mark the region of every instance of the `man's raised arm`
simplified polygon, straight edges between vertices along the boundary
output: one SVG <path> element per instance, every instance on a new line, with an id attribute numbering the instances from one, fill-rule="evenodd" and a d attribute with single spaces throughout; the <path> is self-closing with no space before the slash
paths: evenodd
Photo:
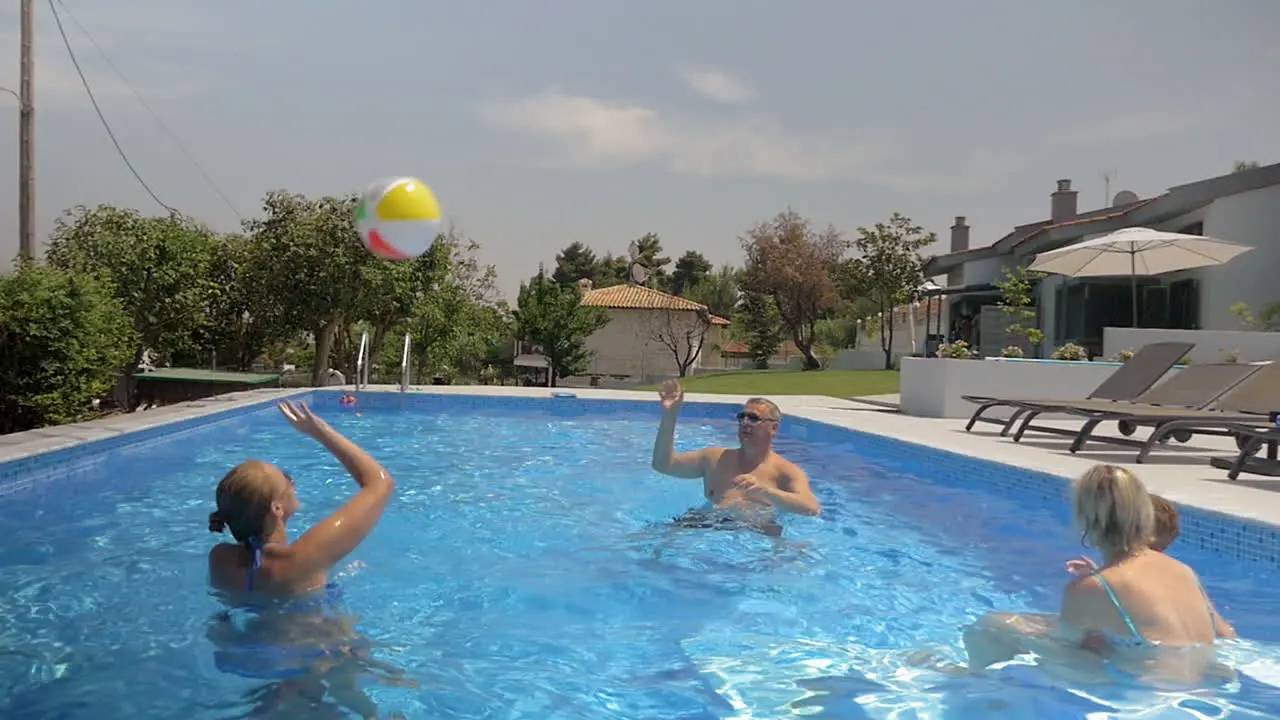
<path id="1" fill-rule="evenodd" d="M 665 382 L 660 391 L 660 397 L 663 415 L 654 444 L 652 459 L 652 469 L 667 476 L 693 479 L 703 477 L 705 464 L 705 451 L 700 450 L 690 453 L 676 454 L 674 448 L 674 436 L 676 423 L 683 403 L 683 391 L 677 380 Z"/>

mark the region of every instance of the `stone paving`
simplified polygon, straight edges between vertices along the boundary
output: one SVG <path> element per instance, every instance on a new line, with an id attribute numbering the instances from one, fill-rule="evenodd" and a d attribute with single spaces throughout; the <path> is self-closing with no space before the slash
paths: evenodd
<path id="1" fill-rule="evenodd" d="M 1136 449 L 1094 443 L 1075 456 L 1068 452 L 1069 438 L 1028 432 L 1020 444 L 999 436 L 999 426 L 979 424 L 971 433 L 963 431 L 964 420 L 915 418 L 896 412 L 896 395 L 847 400 L 821 396 L 783 396 L 774 398 L 786 414 L 1055 475 L 1068 479 L 1079 475 L 1094 463 L 1103 462 L 1125 465 L 1136 471 L 1152 490 L 1176 502 L 1280 526 L 1280 479 L 1245 475 L 1235 482 L 1226 479 L 1226 473 L 1207 464 L 1210 456 L 1235 456 L 1234 443 L 1228 438 L 1196 437 L 1188 444 L 1171 443 L 1156 450 L 1145 464 L 1133 465 Z M 311 391 L 307 389 L 272 389 L 247 391 L 125 415 L 116 415 L 89 422 L 0 436 L 0 463 L 191 418 Z M 547 397 L 548 388 L 479 386 L 413 387 L 410 392 L 420 393 Z M 573 388 L 563 390 L 584 399 L 656 399 L 651 392 Z M 687 401 L 739 404 L 747 397 L 690 393 Z M 1043 424 L 1079 427 L 1079 422 L 1049 420 Z M 394 386 L 373 386 L 370 391 L 395 391 Z"/>

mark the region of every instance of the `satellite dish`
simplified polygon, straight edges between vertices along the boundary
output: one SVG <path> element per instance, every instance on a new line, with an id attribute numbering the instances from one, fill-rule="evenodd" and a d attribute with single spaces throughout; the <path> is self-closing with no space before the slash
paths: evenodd
<path id="1" fill-rule="evenodd" d="M 631 280 L 638 285 L 644 285 L 650 276 L 650 270 L 639 262 L 632 262 L 630 269 Z"/>
<path id="2" fill-rule="evenodd" d="M 1134 203 L 1140 200 L 1139 196 L 1134 192 L 1127 190 L 1120 190 L 1114 197 L 1112 206 L 1117 207 Z"/>

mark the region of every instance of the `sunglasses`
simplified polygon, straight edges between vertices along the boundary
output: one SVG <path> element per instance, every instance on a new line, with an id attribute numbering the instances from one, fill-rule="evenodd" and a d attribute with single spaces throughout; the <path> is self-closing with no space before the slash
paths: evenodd
<path id="1" fill-rule="evenodd" d="M 736 419 L 741 423 L 745 422 L 749 424 L 754 425 L 766 422 L 777 422 L 774 418 L 765 417 L 753 412 L 744 412 L 736 413 Z"/>

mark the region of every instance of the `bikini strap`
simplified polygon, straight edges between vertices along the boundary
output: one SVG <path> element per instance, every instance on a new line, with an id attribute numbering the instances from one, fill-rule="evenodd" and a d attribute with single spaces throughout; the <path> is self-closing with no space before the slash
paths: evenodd
<path id="1" fill-rule="evenodd" d="M 1103 588 L 1111 601 L 1119 613 L 1122 619 L 1134 637 L 1140 640 L 1145 640 L 1132 618 L 1121 602 L 1111 585 L 1103 575 L 1100 570 L 1094 568 L 1092 575 L 1097 578 Z"/>
<path id="2" fill-rule="evenodd" d="M 246 545 L 250 551 L 252 556 L 251 565 L 248 572 L 248 590 L 253 590 L 255 572 L 261 567 L 261 559 L 263 544 L 257 536 L 252 536 L 247 540 Z"/>

